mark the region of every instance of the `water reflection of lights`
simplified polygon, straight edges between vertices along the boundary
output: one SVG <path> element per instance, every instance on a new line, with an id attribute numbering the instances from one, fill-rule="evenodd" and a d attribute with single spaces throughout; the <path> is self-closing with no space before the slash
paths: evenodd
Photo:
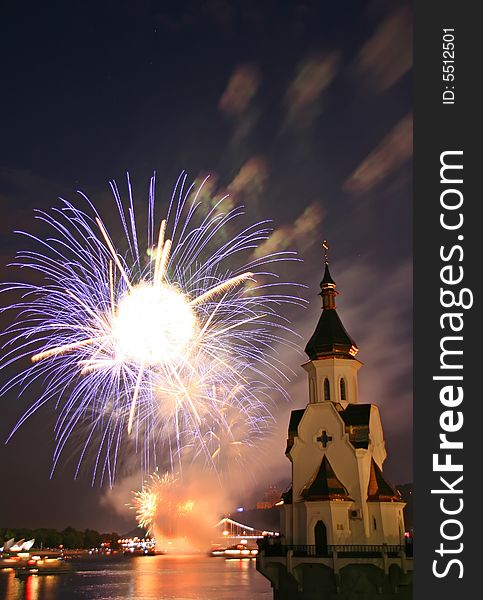
<path id="1" fill-rule="evenodd" d="M 134 588 L 132 598 L 153 598 L 164 597 L 159 593 L 160 585 L 160 570 L 162 570 L 162 563 L 160 563 L 160 557 L 145 557 L 147 558 L 133 559 L 134 569 L 136 573 L 137 577 L 134 578 Z"/>
<path id="2" fill-rule="evenodd" d="M 0 596 L 6 600 L 44 600 L 58 598 L 56 591 L 59 584 L 59 577 L 56 575 L 44 575 L 40 576 L 33 574 L 23 579 L 15 577 L 15 568 L 8 567 L 1 570 L 2 579 L 0 587 Z"/>
<path id="3" fill-rule="evenodd" d="M 94 564 L 100 565 L 100 570 L 96 567 L 92 570 L 81 571 L 75 577 L 51 575 L 29 577 L 25 580 L 15 578 L 14 571 L 0 573 L 0 599 L 5 600 L 66 600 L 71 597 L 96 598 L 124 598 L 150 600 L 158 600 L 162 598 L 218 598 L 218 600 L 251 600 L 255 597 L 270 598 L 270 584 L 257 573 L 255 566 L 255 560 L 247 558 L 236 558 L 224 560 L 214 560 L 204 555 L 188 555 L 180 556 L 167 555 L 122 560 L 122 571 L 115 570 L 116 574 L 111 570 L 112 560 L 101 557 Z"/>
<path id="4" fill-rule="evenodd" d="M 255 569 L 255 559 L 238 557 L 231 559 L 216 561 L 204 556 L 196 555 L 166 555 L 157 557 L 135 558 L 130 562 L 133 570 L 131 579 L 132 585 L 130 598 L 142 598 L 148 600 L 156 600 L 160 598 L 235 598 L 252 599 L 250 583 L 253 575 L 265 591 L 265 582 L 259 582 L 259 576 Z"/>
<path id="5" fill-rule="evenodd" d="M 39 600 L 39 578 L 36 576 L 30 576 L 26 578 L 25 587 L 25 600 Z"/>
<path id="6" fill-rule="evenodd" d="M 134 581 L 134 589 L 133 598 L 161 598 L 165 597 L 165 592 L 169 592 L 169 597 L 186 597 L 187 593 L 197 589 L 199 584 L 199 573 L 194 569 L 187 568 L 189 562 L 192 558 L 180 555 L 174 556 L 166 557 L 151 557 L 139 559 L 133 559 L 134 570 L 136 575 L 133 579 Z"/>

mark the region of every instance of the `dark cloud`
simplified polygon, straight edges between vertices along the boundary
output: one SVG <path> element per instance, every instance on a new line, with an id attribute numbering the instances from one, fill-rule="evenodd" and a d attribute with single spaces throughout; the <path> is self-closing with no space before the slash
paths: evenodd
<path id="1" fill-rule="evenodd" d="M 412 156 L 413 142 L 413 126 L 412 113 L 404 117 L 383 139 L 378 145 L 359 165 L 344 184 L 344 190 L 351 193 L 364 193 L 369 192 L 402 166 Z"/>
<path id="2" fill-rule="evenodd" d="M 227 187 L 227 192 L 236 199 L 243 198 L 248 198 L 252 200 L 257 198 L 264 192 L 269 176 L 269 168 L 267 160 L 261 156 L 255 156 L 248 159 L 242 166 Z"/>
<path id="3" fill-rule="evenodd" d="M 235 26 L 235 22 L 237 14 L 237 8 L 235 3 L 224 0 L 208 0 L 203 3 L 203 10 L 217 27 L 219 31 L 227 35 L 232 33 Z"/>
<path id="4" fill-rule="evenodd" d="M 0 210 L 2 235 L 0 239 L 0 251 L 3 252 L 8 261 L 12 259 L 15 252 L 24 242 L 19 235 L 15 235 L 15 231 L 28 229 L 32 233 L 39 233 L 43 228 L 43 224 L 34 218 L 34 208 L 41 206 L 51 206 L 57 203 L 57 199 L 63 190 L 62 185 L 45 177 L 35 174 L 31 170 L 23 168 L 5 167 L 0 167 Z M 6 261 L 1 261 L 0 266 L 0 272 L 4 269 Z"/>
<path id="5" fill-rule="evenodd" d="M 269 238 L 258 246 L 254 253 L 254 258 L 290 249 L 292 250 L 297 249 L 301 252 L 305 252 L 313 243 L 320 239 L 320 227 L 323 221 L 324 214 L 324 210 L 320 202 L 316 201 L 308 205 L 300 215 L 289 225 L 284 225 L 275 229 Z"/>
<path id="6" fill-rule="evenodd" d="M 337 52 L 308 57 L 298 65 L 296 74 L 287 91 L 285 100 L 287 108 L 286 125 L 303 128 L 310 126 L 322 111 L 322 92 L 330 85 L 338 70 L 339 60 Z"/>
<path id="7" fill-rule="evenodd" d="M 228 84 L 219 102 L 219 107 L 222 112 L 228 116 L 233 117 L 239 116 L 246 111 L 257 91 L 261 81 L 261 73 L 256 65 L 245 64 L 237 67 L 229 79 Z"/>
<path id="8" fill-rule="evenodd" d="M 382 92 L 390 88 L 408 72 L 412 65 L 412 15 L 410 9 L 406 6 L 402 6 L 390 14 L 379 26 L 371 38 L 363 45 L 356 59 L 355 70 L 364 88 L 377 93 Z"/>
<path id="9" fill-rule="evenodd" d="M 227 86 L 222 95 L 218 103 L 218 107 L 222 114 L 229 118 L 233 124 L 233 133 L 231 143 L 233 146 L 237 146 L 244 140 L 248 138 L 255 129 L 262 115 L 262 111 L 255 104 L 254 99 L 260 87 L 262 79 L 260 70 L 256 64 L 243 64 L 236 67 L 229 79 Z"/>

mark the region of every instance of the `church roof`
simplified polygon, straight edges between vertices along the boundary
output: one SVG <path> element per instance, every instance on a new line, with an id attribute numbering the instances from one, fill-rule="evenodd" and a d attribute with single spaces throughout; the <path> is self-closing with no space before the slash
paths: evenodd
<path id="1" fill-rule="evenodd" d="M 345 358 L 352 358 L 357 354 L 358 350 L 357 344 L 349 335 L 345 329 L 336 311 L 335 299 L 338 294 L 335 283 L 330 274 L 328 263 L 326 261 L 324 276 L 320 284 L 323 306 L 323 310 L 315 331 L 307 344 L 305 351 L 311 360 L 332 356 L 342 356 Z"/>
<path id="2" fill-rule="evenodd" d="M 286 456 L 291 449 L 294 443 L 294 439 L 298 434 L 298 426 L 302 417 L 305 413 L 305 409 L 299 409 L 291 411 L 290 420 L 288 430 L 288 435 L 287 444 L 285 452 Z"/>
<path id="3" fill-rule="evenodd" d="M 368 489 L 368 495 L 367 502 L 402 502 L 400 493 L 385 480 L 383 476 L 382 471 L 372 458 Z"/>
<path id="4" fill-rule="evenodd" d="M 369 426 L 370 414 L 372 404 L 349 404 L 344 410 L 339 413 L 347 426 Z"/>
<path id="5" fill-rule="evenodd" d="M 335 309 L 324 309 L 321 315 L 315 331 L 306 346 L 305 351 L 311 360 L 313 360 L 327 356 L 341 355 L 345 358 L 353 358 L 358 349 L 356 343 L 349 335 L 345 329 Z"/>
<path id="6" fill-rule="evenodd" d="M 291 411 L 291 413 L 288 430 L 289 435 L 293 434 L 297 434 L 297 432 L 298 426 L 305 412 L 305 409 L 299 409 Z"/>
<path id="7" fill-rule="evenodd" d="M 369 445 L 369 428 L 371 405 L 369 404 L 349 404 L 345 410 L 339 412 L 345 424 L 345 430 L 349 435 L 349 440 L 354 448 L 362 448 L 367 449 Z"/>
<path id="8" fill-rule="evenodd" d="M 342 500 L 353 501 L 346 488 L 337 477 L 325 454 L 320 466 L 309 481 L 304 487 L 301 494 L 305 501 L 336 500 Z"/>
<path id="9" fill-rule="evenodd" d="M 323 278 L 320 285 L 321 289 L 325 286 L 323 285 L 329 285 L 336 286 L 335 282 L 332 278 L 329 269 L 328 261 L 325 264 L 325 269 Z"/>
<path id="10" fill-rule="evenodd" d="M 371 408 L 372 404 L 349 404 L 344 410 L 340 404 L 336 404 L 336 408 L 339 414 L 344 421 L 346 434 L 348 433 L 350 442 L 354 448 L 363 448 L 367 449 L 369 445 L 369 427 Z M 306 409 L 298 409 L 291 412 L 288 430 L 288 436 L 285 454 L 289 453 L 294 443 L 294 439 L 298 436 L 298 427 Z"/>
<path id="11" fill-rule="evenodd" d="M 281 498 L 282 499 L 284 504 L 292 504 L 293 500 L 293 489 L 291 485 L 290 488 L 286 491 L 282 493 Z"/>

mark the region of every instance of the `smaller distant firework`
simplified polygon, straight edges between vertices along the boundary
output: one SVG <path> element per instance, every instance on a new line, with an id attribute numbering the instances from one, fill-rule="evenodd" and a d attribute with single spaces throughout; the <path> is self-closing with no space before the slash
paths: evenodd
<path id="1" fill-rule="evenodd" d="M 157 510 L 157 493 L 152 489 L 150 484 L 146 484 L 140 491 L 134 492 L 133 504 L 128 507 L 136 511 L 136 518 L 139 526 L 146 529 L 152 536 Z M 156 479 L 160 480 L 159 476 L 153 475 L 150 480 Z"/>
<path id="2" fill-rule="evenodd" d="M 195 500 L 183 497 L 183 491 L 178 476 L 168 473 L 161 476 L 155 472 L 145 481 L 141 490 L 133 493 L 133 502 L 129 507 L 136 511 L 136 518 L 139 526 L 145 528 L 153 538 L 157 536 L 164 539 L 179 536 L 181 531 L 180 519 L 192 513 L 196 506 Z"/>

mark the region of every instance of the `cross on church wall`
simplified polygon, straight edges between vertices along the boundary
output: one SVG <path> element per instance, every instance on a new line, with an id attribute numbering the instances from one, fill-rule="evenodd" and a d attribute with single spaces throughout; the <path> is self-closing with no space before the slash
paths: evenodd
<path id="1" fill-rule="evenodd" d="M 332 436 L 327 435 L 327 431 L 323 430 L 321 435 L 315 439 L 317 440 L 315 441 L 322 443 L 323 448 L 327 448 L 328 444 L 328 443 L 332 441 Z"/>

